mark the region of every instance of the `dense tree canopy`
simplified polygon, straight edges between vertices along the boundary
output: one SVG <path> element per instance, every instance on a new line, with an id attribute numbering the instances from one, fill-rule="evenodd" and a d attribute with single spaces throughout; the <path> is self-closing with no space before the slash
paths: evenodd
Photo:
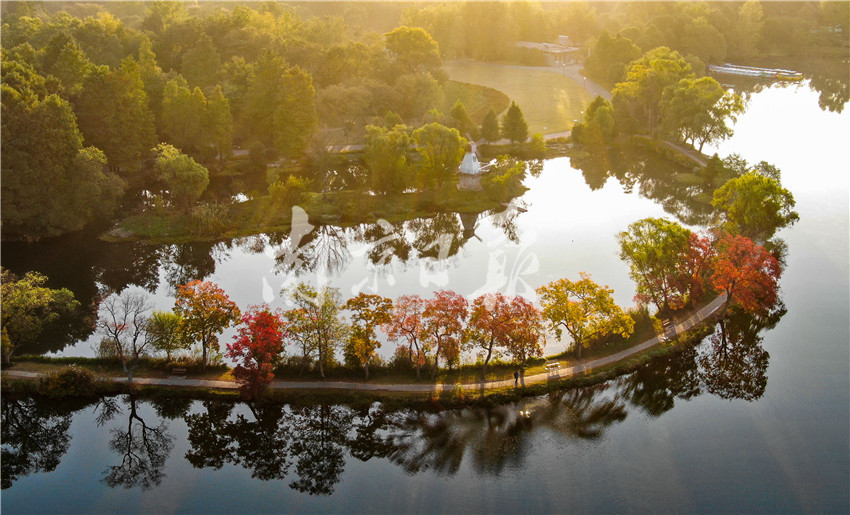
<path id="1" fill-rule="evenodd" d="M 743 101 L 738 95 L 726 91 L 713 77 L 704 77 L 697 79 L 686 78 L 665 89 L 662 96 L 662 122 L 667 132 L 684 141 L 698 146 L 700 153 L 705 143 L 722 141 L 732 135 L 733 131 L 727 124 L 727 120 L 736 121 L 736 116 L 744 110 Z"/>
<path id="2" fill-rule="evenodd" d="M 125 187 L 124 181 L 106 170 L 107 161 L 103 152 L 93 147 L 83 147 L 83 138 L 77 126 L 76 118 L 68 101 L 55 94 L 47 94 L 46 80 L 29 65 L 7 58 L 5 53 L 2 64 L 2 212 L 4 237 L 35 239 L 81 229 L 87 222 L 112 213 Z"/>
<path id="3" fill-rule="evenodd" d="M 466 139 L 462 137 L 457 129 L 446 127 L 437 123 L 432 123 L 416 129 L 412 135 L 418 151 L 422 158 L 421 168 L 426 184 L 435 184 L 438 190 L 442 189 L 443 183 L 457 171 L 464 154 L 467 143 Z"/>
<path id="4" fill-rule="evenodd" d="M 760 241 L 767 241 L 780 229 L 794 224 L 800 217 L 794 210 L 795 202 L 792 194 L 780 184 L 778 180 L 753 170 L 739 177 L 731 179 L 714 193 L 712 205 L 721 212 L 723 227 L 728 233 L 739 234 Z"/>
<path id="5" fill-rule="evenodd" d="M 201 344 L 202 350 L 202 363 L 205 368 L 207 364 L 209 351 L 218 352 L 218 334 L 225 329 L 239 320 L 241 313 L 237 306 L 220 287 L 209 281 L 194 280 L 184 285 L 180 285 L 177 292 L 174 311 L 182 316 L 181 330 L 186 337 Z"/>
<path id="6" fill-rule="evenodd" d="M 659 47 L 648 52 L 630 64 L 624 81 L 616 85 L 613 91 L 613 101 L 618 128 L 632 132 L 646 131 L 653 135 L 658 130 L 662 112 L 662 98 L 665 88 L 677 84 L 683 79 L 693 78 L 693 72 L 690 64 L 677 52 L 666 47 Z"/>
<path id="7" fill-rule="evenodd" d="M 177 148 L 167 144 L 160 144 L 153 150 L 156 156 L 154 169 L 159 179 L 166 185 L 169 197 L 174 204 L 184 209 L 188 209 L 200 196 L 209 184 L 209 173 L 207 169 L 188 156 L 180 152 Z"/>
<path id="8" fill-rule="evenodd" d="M 0 298 L 2 302 L 2 354 L 2 362 L 7 365 L 14 350 L 21 345 L 35 341 L 49 325 L 64 314 L 77 309 L 81 305 L 74 298 L 73 293 L 67 289 L 52 289 L 44 286 L 48 278 L 36 272 L 30 272 L 19 278 L 6 269 L 0 269 L 2 276 L 0 280 Z"/>
<path id="9" fill-rule="evenodd" d="M 682 291 L 679 277 L 682 272 L 681 265 L 689 251 L 691 232 L 677 223 L 657 218 L 646 218 L 630 225 L 628 231 L 621 232 L 618 236 L 620 247 L 620 257 L 630 264 L 630 275 L 637 285 L 636 299 L 643 303 L 652 302 L 662 312 L 681 308 L 684 304 L 686 291 Z"/>
<path id="10" fill-rule="evenodd" d="M 587 273 L 581 273 L 581 280 L 577 281 L 562 279 L 536 289 L 543 309 L 543 316 L 548 320 L 559 339 L 564 329 L 568 332 L 580 360 L 582 348 L 586 347 L 596 338 L 611 334 L 617 334 L 627 338 L 634 331 L 634 320 L 617 305 L 611 295 L 614 291 L 592 281 Z"/>

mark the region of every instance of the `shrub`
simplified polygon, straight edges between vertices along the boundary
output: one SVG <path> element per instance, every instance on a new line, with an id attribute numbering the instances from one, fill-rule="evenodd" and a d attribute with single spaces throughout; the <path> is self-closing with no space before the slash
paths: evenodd
<path id="1" fill-rule="evenodd" d="M 506 200 L 520 193 L 522 186 L 522 181 L 525 176 L 525 163 L 520 161 L 512 161 L 501 156 L 498 163 L 494 166 L 494 170 L 482 178 L 482 185 L 486 193 L 494 200 Z"/>
<path id="2" fill-rule="evenodd" d="M 273 183 L 269 187 L 269 193 L 273 202 L 276 204 L 287 207 L 291 207 L 299 203 L 302 199 L 309 182 L 305 179 L 301 179 L 291 175 L 285 181 L 279 180 Z"/>
<path id="3" fill-rule="evenodd" d="M 226 222 L 229 212 L 228 205 L 220 203 L 210 203 L 197 206 L 192 209 L 190 223 L 190 229 L 192 233 L 197 236 L 211 236 L 220 234 L 226 227 Z"/>
<path id="4" fill-rule="evenodd" d="M 51 398 L 92 396 L 96 393 L 98 380 L 92 371 L 73 365 L 71 365 L 61 370 L 50 374 L 39 381 L 38 392 Z"/>

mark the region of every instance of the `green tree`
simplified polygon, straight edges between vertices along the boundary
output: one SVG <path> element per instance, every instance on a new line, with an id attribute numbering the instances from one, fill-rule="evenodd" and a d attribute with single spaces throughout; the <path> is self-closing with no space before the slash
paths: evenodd
<path id="1" fill-rule="evenodd" d="M 35 342 L 44 330 L 63 315 L 76 310 L 80 307 L 80 303 L 74 299 L 73 293 L 67 289 L 52 289 L 44 286 L 48 277 L 36 272 L 27 272 L 24 276 L 19 278 L 5 268 L 0 267 L 0 299 L 2 306 L 0 313 L 0 325 L 2 325 L 2 363 L 8 365 L 13 352 L 21 345 Z"/>
<path id="2" fill-rule="evenodd" d="M 306 71 L 299 67 L 286 69 L 278 96 L 277 102 L 274 108 L 274 146 L 283 154 L 291 158 L 302 156 L 318 124 L 318 120 L 315 104 L 315 90 L 312 83 L 312 78 Z"/>
<path id="3" fill-rule="evenodd" d="M 699 79 L 682 79 L 676 85 L 666 88 L 662 96 L 662 109 L 663 123 L 667 132 L 686 142 L 696 145 L 701 153 L 704 143 L 719 141 L 730 137 L 733 133 L 726 120 L 736 121 L 736 117 L 744 110 L 743 101 L 738 95 L 725 91 L 715 79 L 710 77 L 703 77 Z"/>
<path id="4" fill-rule="evenodd" d="M 180 75 L 166 83 L 163 93 L 161 123 L 161 133 L 166 141 L 192 156 L 201 158 L 203 148 L 209 144 L 210 135 L 206 130 L 206 124 L 209 120 L 208 104 L 204 94 L 198 86 L 191 90 L 185 79 Z"/>
<path id="5" fill-rule="evenodd" d="M 499 124 L 497 115 L 494 109 L 491 107 L 485 115 L 481 127 L 481 136 L 488 142 L 494 142 L 498 141 L 500 134 Z"/>
<path id="6" fill-rule="evenodd" d="M 614 134 L 615 126 L 613 107 L 610 102 L 598 95 L 589 105 L 584 114 L 584 119 L 583 123 L 576 124 L 573 128 L 571 134 L 573 141 L 589 146 L 602 145 L 608 143 Z"/>
<path id="7" fill-rule="evenodd" d="M 652 301 L 661 313 L 682 307 L 685 301 L 682 290 L 678 287 L 681 283 L 682 264 L 689 252 L 691 232 L 677 223 L 657 218 L 645 218 L 630 225 L 628 231 L 619 233 L 620 257 L 630 265 L 630 275 L 637 285 L 636 299 L 642 303 Z"/>
<path id="8" fill-rule="evenodd" d="M 582 348 L 588 347 L 595 339 L 616 333 L 626 338 L 632 334 L 634 329 L 634 320 L 616 304 L 612 297 L 613 290 L 592 281 L 589 275 L 582 271 L 580 281 L 573 281 L 562 279 L 536 289 L 543 307 L 543 316 L 548 320 L 560 340 L 564 328 L 571 337 L 579 360 Z"/>
<path id="9" fill-rule="evenodd" d="M 138 63 L 130 56 L 121 61 L 120 68 L 112 70 L 105 66 L 94 67 L 84 81 L 79 94 L 73 100 L 79 127 L 87 143 L 100 149 L 105 153 L 111 170 L 126 172 L 140 167 L 143 156 L 156 142 L 156 138 L 153 114 L 150 110 L 147 96 Z"/>
<path id="10" fill-rule="evenodd" d="M 334 363 L 336 350 L 340 345 L 347 331 L 347 327 L 340 318 L 341 305 L 339 290 L 327 286 L 317 290 L 305 283 L 300 283 L 294 287 L 281 293 L 286 296 L 294 303 L 299 314 L 295 317 L 288 317 L 290 324 L 290 332 L 310 343 L 306 346 L 314 349 L 318 355 L 318 364 L 321 377 L 325 379 L 325 367 Z"/>
<path id="11" fill-rule="evenodd" d="M 397 99 L 395 109 L 406 121 L 423 116 L 442 100 L 442 91 L 438 81 L 429 73 L 411 73 L 403 75 L 396 80 L 393 90 Z"/>
<path id="12" fill-rule="evenodd" d="M 776 179 L 751 171 L 737 178 L 731 179 L 713 193 L 712 206 L 719 210 L 723 229 L 733 235 L 739 234 L 756 241 L 765 241 L 771 238 L 778 230 L 796 223 L 800 216 L 794 211 L 795 201 L 791 192 L 784 188 Z"/>
<path id="13" fill-rule="evenodd" d="M 168 188 L 168 194 L 174 205 L 186 210 L 199 198 L 209 184 L 209 173 L 207 169 L 188 156 L 182 153 L 172 145 L 163 143 L 153 149 L 156 156 L 154 165 L 154 169 L 157 176 Z"/>
<path id="14" fill-rule="evenodd" d="M 173 353 L 181 350 L 187 350 L 191 347 L 191 342 L 181 330 L 182 318 L 179 314 L 172 312 L 166 312 L 154 310 L 148 320 L 147 330 L 151 345 L 155 349 L 166 353 L 167 360 L 170 361 Z"/>
<path id="15" fill-rule="evenodd" d="M 588 77 L 610 88 L 625 77 L 627 66 L 641 55 L 640 49 L 629 39 L 619 34 L 612 37 L 608 31 L 602 31 L 597 39 L 590 49 L 589 54 L 584 63 L 584 68 Z"/>
<path id="16" fill-rule="evenodd" d="M 4 53 L 2 63 L 2 186 L 2 218 L 4 238 L 38 239 L 81 229 L 94 219 L 111 214 L 124 191 L 125 182 L 116 175 L 106 171 L 106 158 L 99 149 L 82 147 L 82 136 L 77 127 L 75 116 L 68 102 L 56 95 L 48 95 L 45 81 L 30 65 L 11 59 Z"/>
<path id="17" fill-rule="evenodd" d="M 391 53 L 398 64 L 408 72 L 414 72 L 422 70 L 429 70 L 441 66 L 439 47 L 428 32 L 419 27 L 401 26 L 384 35 L 386 42 L 386 47 Z"/>
<path id="18" fill-rule="evenodd" d="M 203 133 L 210 139 L 215 149 L 218 159 L 222 160 L 231 153 L 232 143 L 233 121 L 229 102 L 223 93 L 222 87 L 219 85 L 214 88 L 207 101 L 204 124 L 204 129 Z"/>
<path id="19" fill-rule="evenodd" d="M 364 154 L 364 160 L 370 171 L 370 180 L 372 191 L 386 195 L 401 193 L 410 184 L 407 154 L 410 144 L 410 137 L 407 131 L 407 127 L 399 125 L 390 130 L 372 125 L 366 127 L 366 146 Z"/>
<path id="20" fill-rule="evenodd" d="M 454 104 L 449 113 L 453 121 L 452 125 L 463 135 L 471 134 L 477 130 L 468 113 L 463 103 L 459 100 Z"/>
<path id="21" fill-rule="evenodd" d="M 505 115 L 503 116 L 501 124 L 501 132 L 504 137 L 510 140 L 514 143 L 524 142 L 528 136 L 528 126 L 522 112 L 516 102 L 512 102 Z"/>
<path id="22" fill-rule="evenodd" d="M 695 55 L 703 61 L 709 63 L 721 63 L 726 59 L 727 49 L 727 45 L 723 34 L 702 15 L 691 20 L 682 27 L 682 33 L 679 47 L 684 54 L 688 54 Z"/>
<path id="23" fill-rule="evenodd" d="M 449 128 L 437 123 L 430 123 L 414 131 L 412 135 L 418 151 L 422 158 L 421 166 L 425 183 L 436 183 L 437 189 L 441 190 L 445 180 L 450 179 L 457 170 L 463 157 L 468 142 L 462 137 L 457 129 Z"/>
<path id="24" fill-rule="evenodd" d="M 181 73 L 190 85 L 205 88 L 212 86 L 216 81 L 217 76 L 221 70 L 222 64 L 218 51 L 215 47 L 212 40 L 207 34 L 203 34 L 193 47 L 186 51 L 182 57 Z"/>
<path id="25" fill-rule="evenodd" d="M 647 131 L 654 135 L 658 129 L 662 109 L 661 102 L 664 89 L 672 85 L 678 84 L 681 79 L 694 78 L 690 64 L 677 52 L 665 47 L 659 47 L 645 53 L 642 57 L 631 63 L 627 72 L 626 80 L 616 85 L 613 91 L 613 102 L 617 124 L 620 129 L 629 132 Z"/>

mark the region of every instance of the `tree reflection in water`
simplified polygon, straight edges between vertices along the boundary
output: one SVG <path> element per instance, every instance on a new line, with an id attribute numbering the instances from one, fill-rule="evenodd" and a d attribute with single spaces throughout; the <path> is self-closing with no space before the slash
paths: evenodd
<path id="1" fill-rule="evenodd" d="M 12 486 L 14 482 L 30 474 L 50 472 L 57 467 L 68 450 L 71 438 L 68 432 L 74 407 L 32 398 L 16 399 L 4 395 L 2 399 L 2 419 L 0 419 L 0 433 L 2 437 L 2 451 L 0 451 L 0 469 L 2 469 L 2 490 Z"/>
<path id="2" fill-rule="evenodd" d="M 707 393 L 726 399 L 754 400 L 763 396 L 767 382 L 768 354 L 762 347 L 761 331 L 775 326 L 786 311 L 783 306 L 764 317 L 733 315 L 704 343 L 655 360 L 616 381 L 592 387 L 558 391 L 518 403 L 492 407 L 434 411 L 389 409 L 380 403 L 354 408 L 342 405 L 320 404 L 296 407 L 270 402 L 240 403 L 218 400 L 192 402 L 181 399 L 159 399 L 150 402 L 157 415 L 141 417 L 138 399 L 103 398 L 96 407 L 96 422 L 102 426 L 128 410 L 126 425 L 120 423 L 110 430 L 109 448 L 122 457 L 120 464 L 107 466 L 103 482 L 111 487 L 150 489 L 160 484 L 165 475 L 165 464 L 174 443 L 164 420 L 182 417 L 189 432 L 184 456 L 193 467 L 219 469 L 228 464 L 244 468 L 255 480 L 287 482 L 291 489 L 311 495 L 330 495 L 342 479 L 347 460 L 385 459 L 412 474 L 427 472 L 452 476 L 465 467 L 481 475 L 498 475 L 511 468 L 522 467 L 533 454 L 540 434 L 557 435 L 556 446 L 569 445 L 571 441 L 603 439 L 607 428 L 626 419 L 629 404 L 656 418 L 673 408 L 677 399 L 686 400 Z M 2 398 L 2 459 L 3 489 L 25 475 L 54 470 L 68 449 L 71 412 L 80 408 L 70 404 L 57 405 L 29 399 L 19 400 Z"/>
<path id="3" fill-rule="evenodd" d="M 725 399 L 741 399 L 749 401 L 757 400 L 763 396 L 767 385 L 767 371 L 769 360 L 769 354 L 762 346 L 763 339 L 759 334 L 763 329 L 773 328 L 787 311 L 784 305 L 780 302 L 779 306 L 766 316 L 761 317 L 744 314 L 736 314 L 719 323 L 719 330 L 709 338 L 706 353 L 699 357 L 702 379 L 708 392 Z"/>
<path id="4" fill-rule="evenodd" d="M 626 193 L 631 193 L 636 186 L 643 197 L 659 202 L 665 211 L 687 225 L 709 225 L 713 212 L 710 202 L 714 186 L 709 180 L 694 173 L 691 169 L 676 164 L 637 148 L 624 147 L 592 153 L 579 153 L 571 157 L 571 165 L 581 171 L 585 181 L 591 190 L 601 189 L 610 177 L 617 179 Z"/>
<path id="5" fill-rule="evenodd" d="M 122 456 L 121 464 L 108 466 L 104 473 L 103 482 L 111 487 L 121 486 L 128 489 L 138 486 L 144 491 L 159 485 L 165 476 L 164 467 L 173 447 L 173 436 L 169 433 L 167 424 L 161 420 L 156 426 L 148 425 L 137 411 L 137 399 L 132 395 L 128 395 L 127 400 L 129 411 L 126 428 L 117 425 L 111 428 L 109 446 L 111 450 Z M 101 400 L 97 408 L 100 412 L 98 416 L 98 424 L 104 424 L 114 416 L 121 413 L 121 408 L 117 404 L 117 398 L 106 398 Z"/>

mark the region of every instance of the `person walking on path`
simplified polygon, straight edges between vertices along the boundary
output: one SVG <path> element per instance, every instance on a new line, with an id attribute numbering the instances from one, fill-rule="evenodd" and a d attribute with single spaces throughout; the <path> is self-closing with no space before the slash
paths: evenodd
<path id="1" fill-rule="evenodd" d="M 519 374 L 519 370 L 517 368 L 514 373 L 515 383 L 515 387 L 519 386 L 518 385 Z"/>

